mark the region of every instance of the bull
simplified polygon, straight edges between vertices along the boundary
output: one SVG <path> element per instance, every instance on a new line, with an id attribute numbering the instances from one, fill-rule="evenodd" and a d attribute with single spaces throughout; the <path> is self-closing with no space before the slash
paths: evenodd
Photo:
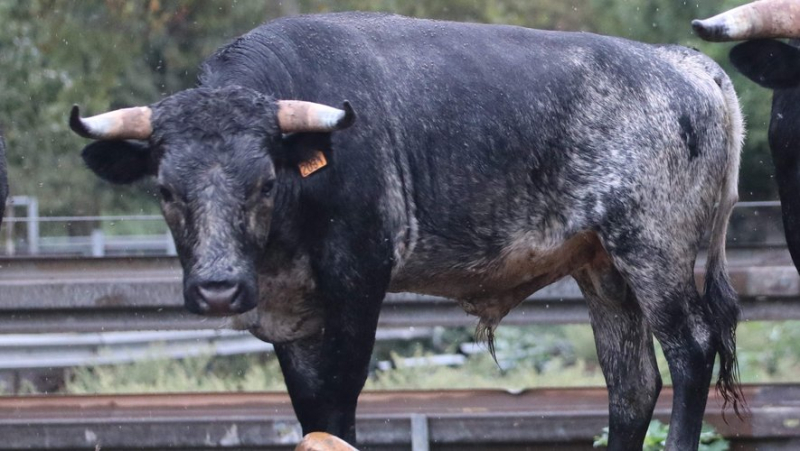
<path id="1" fill-rule="evenodd" d="M 346 13 L 283 18 L 262 26 L 224 46 L 203 63 L 198 87 L 173 94 L 151 105 L 117 110 L 84 119 L 74 106 L 69 125 L 79 135 L 96 140 L 81 153 L 88 167 L 104 180 L 123 184 L 154 176 L 161 192 L 161 209 L 174 237 L 183 271 L 185 306 L 194 313 L 232 316 L 233 323 L 274 344 L 296 415 L 305 433 L 322 430 L 355 443 L 355 405 L 366 378 L 382 301 L 387 292 L 411 292 L 450 297 L 478 318 L 479 328 L 489 340 L 502 318 L 530 294 L 570 274 L 587 299 L 599 358 L 610 393 L 610 449 L 640 449 L 661 387 L 652 336 L 662 344 L 675 388 L 668 448 L 696 450 L 715 357 L 720 356 L 718 391 L 737 408 L 742 401 L 736 375 L 735 330 L 740 309 L 726 273 L 725 232 L 735 202 L 743 125 L 738 102 L 728 77 L 710 58 L 679 46 L 656 46 L 592 34 L 540 31 L 516 27 L 443 22 L 376 14 Z M 709 224 L 711 228 L 704 295 L 699 294 L 692 269 Z"/>
<path id="2" fill-rule="evenodd" d="M 730 53 L 730 61 L 742 74 L 762 86 L 773 90 L 773 101 L 768 135 L 782 212 L 782 219 L 789 252 L 796 268 L 800 269 L 800 180 L 800 108 L 796 105 L 800 104 L 800 40 L 796 39 L 786 43 L 779 41 L 774 38 L 800 38 L 800 2 L 789 0 L 764 0 L 747 4 L 705 20 L 696 20 L 691 24 L 699 36 L 709 41 L 724 41 L 749 40 L 733 47 Z"/>

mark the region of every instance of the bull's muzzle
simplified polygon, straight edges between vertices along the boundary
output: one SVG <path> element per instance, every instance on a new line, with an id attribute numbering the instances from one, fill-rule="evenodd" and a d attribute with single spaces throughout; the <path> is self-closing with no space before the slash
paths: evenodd
<path id="1" fill-rule="evenodd" d="M 227 280 L 194 280 L 189 282 L 185 289 L 185 305 L 188 310 L 194 313 L 209 316 L 228 316 L 240 314 L 255 308 L 256 304 L 256 294 L 251 285 L 243 281 L 229 279 Z"/>

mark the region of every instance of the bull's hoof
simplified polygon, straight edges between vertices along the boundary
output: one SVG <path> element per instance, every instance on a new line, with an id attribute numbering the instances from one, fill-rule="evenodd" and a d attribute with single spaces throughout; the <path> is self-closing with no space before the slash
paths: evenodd
<path id="1" fill-rule="evenodd" d="M 314 432 L 306 435 L 294 451 L 357 451 L 357 449 L 348 444 L 348 443 L 337 437 L 323 432 Z"/>

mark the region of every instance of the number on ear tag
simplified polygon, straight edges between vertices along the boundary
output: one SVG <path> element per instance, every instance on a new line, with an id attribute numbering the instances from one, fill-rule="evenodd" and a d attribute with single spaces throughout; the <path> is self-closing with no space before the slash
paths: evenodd
<path id="1" fill-rule="evenodd" d="M 324 155 L 321 151 L 315 151 L 314 155 L 309 159 L 305 161 L 299 163 L 300 174 L 305 178 L 327 165 L 327 161 Z"/>

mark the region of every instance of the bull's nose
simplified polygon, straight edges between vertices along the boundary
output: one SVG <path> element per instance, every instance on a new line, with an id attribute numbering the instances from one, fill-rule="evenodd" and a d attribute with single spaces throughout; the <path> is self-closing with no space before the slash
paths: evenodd
<path id="1" fill-rule="evenodd" d="M 241 289 L 239 282 L 229 281 L 223 282 L 205 282 L 198 285 L 199 305 L 205 314 L 216 315 L 230 315 L 239 312 L 239 296 Z"/>

